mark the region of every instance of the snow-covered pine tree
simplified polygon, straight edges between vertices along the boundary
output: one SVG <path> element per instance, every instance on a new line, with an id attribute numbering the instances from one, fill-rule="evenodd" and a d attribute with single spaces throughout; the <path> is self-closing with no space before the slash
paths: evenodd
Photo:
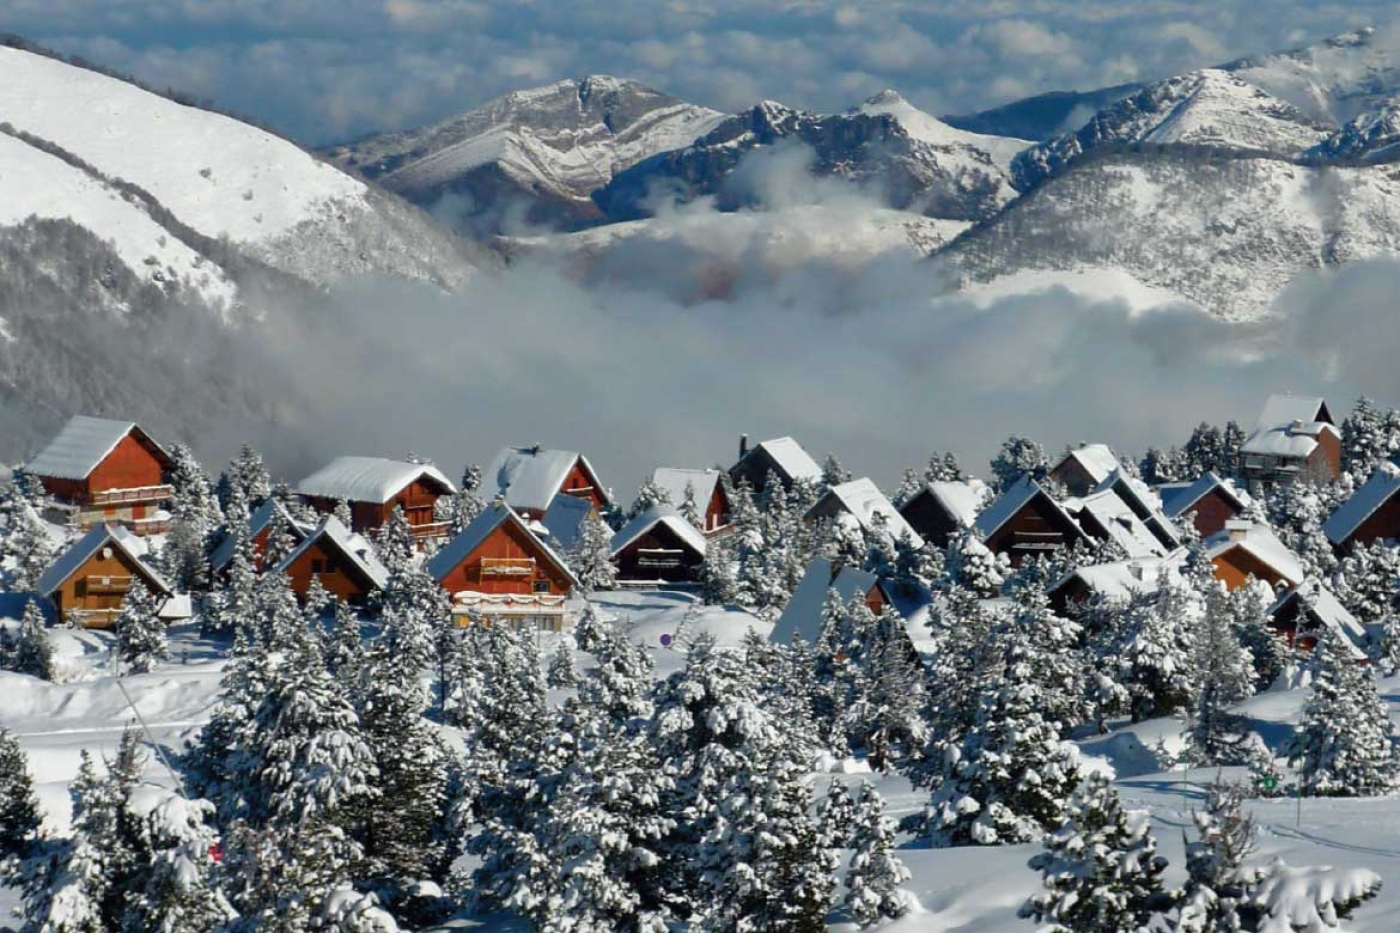
<path id="1" fill-rule="evenodd" d="M 590 511 L 583 521 L 578 540 L 573 548 L 564 557 L 585 593 L 614 589 L 616 585 L 616 566 L 612 561 L 611 545 L 612 533 L 596 512 Z"/>
<path id="2" fill-rule="evenodd" d="M 1001 492 L 1013 484 L 1022 476 L 1028 474 L 1040 479 L 1049 465 L 1048 459 L 1042 446 L 1034 440 L 1012 435 L 1004 442 L 990 464 L 994 491 Z"/>
<path id="3" fill-rule="evenodd" d="M 924 489 L 925 483 L 917 470 L 911 469 L 905 469 L 902 474 L 900 484 L 887 496 L 896 508 L 901 508 L 915 496 Z"/>
<path id="4" fill-rule="evenodd" d="M 1010 573 L 1010 564 L 1004 555 L 995 555 L 979 540 L 974 532 L 970 530 L 961 536 L 950 539 L 944 564 L 944 573 L 947 578 L 983 598 L 993 598 L 999 594 Z"/>
<path id="5" fill-rule="evenodd" d="M 337 499 L 333 507 L 332 514 L 345 528 L 353 528 L 353 514 L 348 501 L 342 498 Z"/>
<path id="6" fill-rule="evenodd" d="M 1387 613 L 1396 608 L 1400 592 L 1400 549 L 1378 540 L 1370 544 L 1358 544 L 1339 562 L 1334 578 L 1337 597 L 1362 624 L 1370 626 L 1379 623 Z"/>
<path id="7" fill-rule="evenodd" d="M 57 555 L 57 550 L 44 523 L 29 504 L 24 503 L 10 515 L 6 534 L 0 541 L 0 560 L 8 559 L 13 568 L 10 575 L 9 590 L 22 593 L 32 592 L 36 589 L 43 574 L 53 562 Z"/>
<path id="8" fill-rule="evenodd" d="M 408 567 L 413 560 L 416 550 L 411 530 L 401 508 L 396 505 L 392 511 L 389 518 L 376 534 L 375 541 L 375 552 L 381 562 L 391 575 L 399 572 Z"/>
<path id="9" fill-rule="evenodd" d="M 234 916 L 216 881 L 210 852 L 216 837 L 210 822 L 215 808 L 205 800 L 187 800 L 177 793 L 169 793 L 143 814 L 133 814 L 139 833 L 139 863 L 123 905 L 121 933 L 208 933 Z"/>
<path id="10" fill-rule="evenodd" d="M 1173 579 L 1166 567 L 1159 570 L 1155 594 L 1146 598 L 1135 598 L 1128 604 L 1120 631 L 1121 640 L 1112 650 L 1119 664 L 1118 681 L 1128 689 L 1131 699 L 1132 718 L 1135 722 L 1184 708 L 1194 693 L 1192 671 L 1194 648 L 1191 640 L 1192 620 L 1191 600 L 1183 585 Z"/>
<path id="11" fill-rule="evenodd" d="M 411 663 L 420 669 L 439 664 L 439 638 L 442 628 L 452 620 L 450 596 L 421 565 L 405 562 L 391 572 L 379 599 L 380 605 L 381 641 L 394 653 L 407 655 Z"/>
<path id="12" fill-rule="evenodd" d="M 1043 589 L 1035 586 L 1021 586 L 1013 592 L 1014 607 L 1001 638 L 1009 653 L 1008 663 L 1024 662 L 1034 683 L 1038 686 L 1042 699 L 1041 711 L 1047 721 L 1055 722 L 1063 736 L 1090 716 L 1084 700 L 1086 689 L 1086 663 L 1080 651 L 1084 636 L 1080 624 L 1054 612 Z"/>
<path id="13" fill-rule="evenodd" d="M 1311 696 L 1304 707 L 1301 720 L 1287 747 L 1290 762 L 1297 770 L 1301 793 L 1320 796 L 1370 796 L 1393 790 L 1397 776 L 1396 748 L 1386 705 L 1380 700 L 1373 672 L 1357 663 L 1344 634 L 1330 629 L 1323 632 L 1316 645 L 1316 670 Z"/>
<path id="14" fill-rule="evenodd" d="M 629 519 L 635 518 L 650 509 L 658 505 L 675 505 L 671 502 L 669 493 L 656 484 L 653 479 L 648 478 L 641 485 L 627 513 Z"/>
<path id="15" fill-rule="evenodd" d="M 1164 895 L 1161 876 L 1168 862 L 1157 855 L 1146 812 L 1127 812 L 1108 778 L 1095 771 L 1069 803 L 1066 822 L 1044 838 L 1045 851 L 1030 859 L 1030 867 L 1041 872 L 1044 891 L 1031 897 L 1021 909 L 1021 915 L 1047 924 L 1043 929 L 1064 933 L 1138 933 L 1146 928 L 1150 919 L 1170 901 Z"/>
<path id="16" fill-rule="evenodd" d="M 210 585 L 208 557 L 218 530 L 223 525 L 223 515 L 211 481 L 188 447 L 176 444 L 170 451 L 174 464 L 170 474 L 170 484 L 172 488 L 170 527 L 162 554 L 171 577 L 180 590 L 205 593 Z"/>
<path id="17" fill-rule="evenodd" d="M 229 482 L 230 493 L 234 487 L 240 490 L 245 503 L 250 510 L 254 509 L 272 494 L 272 486 L 271 477 L 260 454 L 249 444 L 244 444 L 230 466 L 227 474 Z"/>
<path id="18" fill-rule="evenodd" d="M 706 553 L 700 569 L 701 598 L 708 605 L 731 605 L 738 599 L 738 584 L 735 549 L 731 538 L 725 537 L 707 542 Z"/>
<path id="19" fill-rule="evenodd" d="M 677 507 L 682 517 L 695 528 L 703 531 L 705 527 L 703 514 L 697 501 L 697 493 L 693 482 L 687 480 L 682 501 Z"/>
<path id="20" fill-rule="evenodd" d="M 52 681 L 55 675 L 54 650 L 48 634 L 44 614 L 37 602 L 31 599 L 27 603 L 21 619 L 19 635 L 14 644 L 13 655 L 9 660 L 8 668 L 14 672 L 33 676 Z"/>
<path id="21" fill-rule="evenodd" d="M 1197 764 L 1230 765 L 1243 763 L 1245 731 L 1241 718 L 1229 708 L 1253 694 L 1257 675 L 1252 658 L 1237 638 L 1231 598 L 1222 584 L 1212 580 L 1206 589 L 1204 607 L 1194 627 L 1194 652 L 1193 665 L 1194 695 L 1190 709 L 1187 742 L 1190 756 Z"/>
<path id="22" fill-rule="evenodd" d="M 332 609 L 333 619 L 329 628 L 323 631 L 322 654 L 328 671 L 341 683 L 349 687 L 360 683 L 360 673 L 365 663 L 365 651 L 362 639 L 360 618 L 355 608 L 340 600 L 333 600 Z"/>
<path id="23" fill-rule="evenodd" d="M 822 484 L 827 487 L 832 487 L 848 482 L 853 478 L 851 473 L 846 470 L 834 453 L 829 453 L 822 464 Z"/>
<path id="24" fill-rule="evenodd" d="M 1291 652 L 1286 640 L 1274 629 L 1267 611 L 1269 605 L 1266 601 L 1267 588 L 1248 584 L 1229 593 L 1229 607 L 1235 633 L 1241 645 L 1250 655 L 1255 674 L 1254 683 L 1255 693 L 1271 687 L 1288 665 Z"/>
<path id="25" fill-rule="evenodd" d="M 816 814 L 818 829 L 823 845 L 829 849 L 852 849 L 855 836 L 856 803 L 843 779 L 835 774 L 829 781 L 826 793 L 817 803 Z"/>
<path id="26" fill-rule="evenodd" d="M 546 676 L 546 684 L 551 688 L 559 689 L 575 687 L 578 682 L 578 673 L 575 666 L 574 657 L 574 650 L 568 641 L 560 640 L 551 656 Z"/>
<path id="27" fill-rule="evenodd" d="M 1342 467 L 1359 483 L 1364 482 L 1375 468 L 1394 451 L 1389 442 L 1386 414 L 1379 409 L 1371 399 L 1363 395 L 1357 401 L 1352 411 L 1342 424 Z"/>
<path id="28" fill-rule="evenodd" d="M 860 668 L 849 695 L 844 720 L 852 746 L 865 750 L 873 769 L 884 772 L 894 760 L 899 761 L 914 753 L 928 739 L 924 716 L 926 697 L 922 669 L 901 617 L 891 609 L 887 608 L 868 624 L 869 640 L 858 660 Z M 857 611 L 868 610 L 862 603 Z"/>
<path id="29" fill-rule="evenodd" d="M 265 568 L 278 568 L 296 547 L 297 541 L 292 525 L 284 509 L 274 507 L 267 531 L 267 537 L 262 556 L 262 563 Z"/>
<path id="30" fill-rule="evenodd" d="M 896 919 L 908 912 L 908 899 L 899 886 L 912 876 L 895 854 L 895 823 L 884 816 L 884 802 L 871 782 L 864 781 L 855 807 L 853 850 L 844 884 L 847 889 L 844 901 L 854 920 L 862 927 L 871 926 L 886 918 Z"/>
<path id="31" fill-rule="evenodd" d="M 42 818 L 26 756 L 12 732 L 0 725 L 0 884 L 5 879 L 7 860 L 26 858 L 39 843 Z"/>
<path id="32" fill-rule="evenodd" d="M 69 790 L 72 798 L 73 837 L 51 854 L 50 865 L 30 876 L 25 892 L 24 914 L 28 922 L 26 929 L 50 933 L 103 933 L 114 928 L 114 917 L 103 912 L 112 892 L 114 877 L 122 867 L 118 851 L 118 802 L 99 774 L 89 751 L 82 749 L 79 771 Z"/>
<path id="33" fill-rule="evenodd" d="M 1186 843 L 1186 867 L 1188 879 L 1181 894 L 1180 904 L 1171 927 L 1172 933 L 1236 933 L 1243 929 L 1240 907 L 1254 873 L 1244 869 L 1244 861 L 1254 849 L 1256 830 L 1252 820 L 1243 810 L 1243 793 L 1239 785 L 1223 783 L 1218 778 L 1208 789 L 1206 809 L 1191 813 L 1198 837 Z"/>
<path id="34" fill-rule="evenodd" d="M 936 453 L 931 455 L 922 477 L 924 483 L 945 482 L 960 482 L 966 478 L 954 454 L 950 452 Z"/>
<path id="35" fill-rule="evenodd" d="M 165 622 L 159 617 L 160 601 L 141 581 L 133 579 L 125 595 L 121 611 L 113 623 L 118 658 L 130 673 L 145 673 L 151 671 L 157 662 L 168 659 L 170 655 Z"/>

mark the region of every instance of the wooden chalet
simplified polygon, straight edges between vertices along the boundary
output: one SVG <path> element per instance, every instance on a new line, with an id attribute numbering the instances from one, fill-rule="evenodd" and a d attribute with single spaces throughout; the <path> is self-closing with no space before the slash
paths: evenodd
<path id="1" fill-rule="evenodd" d="M 1346 551 L 1357 545 L 1368 545 L 1377 541 L 1400 542 L 1400 485 L 1400 467 L 1385 461 L 1350 498 L 1338 506 L 1323 524 L 1322 529 L 1335 548 Z"/>
<path id="2" fill-rule="evenodd" d="M 364 605 L 372 594 L 382 589 L 388 581 L 388 572 L 375 555 L 369 542 L 348 530 L 335 516 L 326 516 L 271 572 L 286 574 L 294 592 L 303 600 L 308 593 L 313 579 L 318 579 L 328 593 L 350 605 Z"/>
<path id="3" fill-rule="evenodd" d="M 819 484 L 824 476 L 820 466 L 792 437 L 784 437 L 763 441 L 750 450 L 746 435 L 741 437 L 739 448 L 739 460 L 729 469 L 729 476 L 732 483 L 736 485 L 741 481 L 746 481 L 755 494 L 762 492 L 766 485 L 770 473 L 777 476 L 787 489 L 800 480 Z"/>
<path id="4" fill-rule="evenodd" d="M 1055 552 L 1085 539 L 1085 533 L 1068 513 L 1030 476 L 1026 474 L 978 516 L 974 529 L 986 547 L 994 553 L 1007 555 L 1013 567 L 1019 567 L 1027 558 Z"/>
<path id="5" fill-rule="evenodd" d="M 527 519 L 539 519 L 543 517 L 556 495 L 564 494 L 589 500 L 600 512 L 610 504 L 609 496 L 587 458 L 577 452 L 547 449 L 536 445 L 529 447 L 507 447 L 500 450 L 483 473 L 483 492 L 487 495 L 501 495 L 510 508 Z"/>
<path id="6" fill-rule="evenodd" d="M 643 512 L 629 522 L 611 539 L 612 560 L 618 565 L 618 582 L 632 586 L 660 586 L 670 584 L 692 584 L 698 582 L 706 551 L 706 538 L 671 505 L 657 505 Z"/>
<path id="7" fill-rule="evenodd" d="M 1076 448 L 1067 451 L 1048 471 L 1047 478 L 1062 485 L 1070 496 L 1081 497 L 1089 495 L 1096 490 L 1108 479 L 1121 470 L 1120 463 L 1110 448 L 1103 444 L 1082 444 Z"/>
<path id="8" fill-rule="evenodd" d="M 1267 527 L 1243 520 L 1231 520 L 1222 532 L 1203 542 L 1205 553 L 1213 562 L 1216 576 L 1231 590 L 1244 586 L 1251 578 L 1265 583 L 1275 590 L 1294 586 L 1304 581 L 1304 571 L 1297 557 Z"/>
<path id="9" fill-rule="evenodd" d="M 388 520 L 396 507 L 401 510 L 416 539 L 420 541 L 445 537 L 450 523 L 436 519 L 435 507 L 440 497 L 455 494 L 455 486 L 433 465 L 370 457 L 346 456 L 337 458 L 299 482 L 295 490 L 313 507 L 326 514 L 332 513 L 340 501 L 348 503 L 351 514 L 351 530 L 362 535 L 380 529 Z"/>
<path id="10" fill-rule="evenodd" d="M 64 551 L 43 574 L 38 585 L 38 593 L 52 603 L 60 620 L 73 620 L 86 628 L 108 628 L 121 612 L 129 589 L 137 579 L 159 599 L 170 601 L 172 588 L 157 571 L 144 562 L 123 528 L 100 523 Z"/>
<path id="11" fill-rule="evenodd" d="M 1240 448 L 1238 474 L 1252 488 L 1292 483 L 1300 479 L 1323 483 L 1336 479 L 1340 475 L 1341 435 L 1323 398 L 1275 394 L 1268 399 L 1253 431 Z"/>
<path id="12" fill-rule="evenodd" d="M 167 508 L 173 491 L 165 480 L 173 464 L 169 454 L 135 423 L 75 415 L 49 444 L 24 467 L 41 481 L 47 493 L 63 506 L 70 522 L 83 530 L 108 522 L 122 523 L 138 534 L 161 534 L 169 528 Z"/>
<path id="13" fill-rule="evenodd" d="M 1365 628 L 1340 602 L 1330 590 L 1315 579 L 1309 579 L 1280 594 L 1268 611 L 1272 627 L 1294 648 L 1305 651 L 1313 650 L 1321 634 L 1330 628 L 1346 636 L 1344 644 L 1348 646 L 1353 657 L 1360 664 L 1368 659 L 1363 647 L 1368 643 L 1369 635 Z"/>
<path id="14" fill-rule="evenodd" d="M 498 501 L 478 515 L 462 532 L 440 548 L 427 562 L 426 571 L 454 597 L 453 613 L 464 624 L 504 622 L 559 631 L 567 625 L 567 597 L 577 582 L 564 560 L 532 531 L 526 520 L 506 504 Z"/>
<path id="15" fill-rule="evenodd" d="M 1105 483 L 1103 488 L 1085 497 L 1067 499 L 1061 506 L 1075 520 L 1086 535 L 1096 540 L 1115 543 L 1129 559 L 1162 557 L 1179 548 L 1179 542 L 1164 516 L 1138 499 L 1125 482 L 1121 484 Z M 1135 509 L 1132 503 L 1138 503 L 1140 507 Z"/>
<path id="16" fill-rule="evenodd" d="M 265 552 L 274 517 L 280 513 L 294 542 L 299 544 L 313 531 L 315 526 L 304 524 L 294 519 L 283 504 L 274 498 L 268 498 L 250 516 L 248 522 L 248 533 L 254 556 L 254 570 L 262 571 L 262 557 Z M 213 573 L 222 574 L 233 559 L 236 541 L 232 536 L 226 534 L 210 556 L 210 568 Z"/>
<path id="17" fill-rule="evenodd" d="M 1157 593 L 1164 576 L 1172 584 L 1185 584 L 1181 572 L 1184 555 L 1179 553 L 1170 557 L 1134 559 L 1082 566 L 1067 573 L 1049 587 L 1046 591 L 1053 609 L 1063 614 L 1096 600 L 1124 606 L 1135 597 L 1151 595 Z"/>
<path id="18" fill-rule="evenodd" d="M 770 633 L 770 641 L 789 646 L 799 637 L 810 646 L 815 645 L 820 635 L 826 601 L 833 590 L 844 605 L 860 598 L 874 615 L 878 615 L 892 605 L 891 594 L 875 574 L 834 563 L 824 557 L 816 557 L 808 565 L 803 577 Z"/>
<path id="19" fill-rule="evenodd" d="M 986 492 L 986 486 L 977 480 L 964 482 L 931 482 L 899 506 L 899 513 L 907 524 L 923 539 L 937 548 L 945 548 L 949 542 L 974 526 Z"/>
<path id="20" fill-rule="evenodd" d="M 723 531 L 729 523 L 731 509 L 721 470 L 712 469 L 699 470 L 663 467 L 655 470 L 651 479 L 654 485 L 665 492 L 671 504 L 678 510 L 682 507 L 688 494 L 693 494 L 696 510 L 701 520 L 700 530 L 709 537 Z"/>
<path id="21" fill-rule="evenodd" d="M 1163 510 L 1168 517 L 1179 524 L 1189 515 L 1199 535 L 1204 539 L 1223 531 L 1227 522 L 1239 518 L 1247 507 L 1246 497 L 1230 483 L 1208 471 L 1195 481 L 1175 488 L 1162 490 Z"/>
<path id="22" fill-rule="evenodd" d="M 860 478 L 831 487 L 825 491 L 803 516 L 806 522 L 816 522 L 821 520 L 854 522 L 865 534 L 873 532 L 882 525 L 893 541 L 906 536 L 915 547 L 923 547 L 924 540 L 870 478 Z"/>

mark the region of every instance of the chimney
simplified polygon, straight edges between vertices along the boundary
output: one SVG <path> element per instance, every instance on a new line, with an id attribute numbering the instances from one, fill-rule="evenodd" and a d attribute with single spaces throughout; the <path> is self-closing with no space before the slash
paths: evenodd
<path id="1" fill-rule="evenodd" d="M 1235 542 L 1244 540 L 1252 527 L 1252 523 L 1245 520 L 1234 519 L 1227 520 L 1224 527 L 1230 541 Z"/>
<path id="2" fill-rule="evenodd" d="M 748 453 L 748 437 L 746 433 L 742 433 L 739 442 L 739 458 L 742 459 Z"/>

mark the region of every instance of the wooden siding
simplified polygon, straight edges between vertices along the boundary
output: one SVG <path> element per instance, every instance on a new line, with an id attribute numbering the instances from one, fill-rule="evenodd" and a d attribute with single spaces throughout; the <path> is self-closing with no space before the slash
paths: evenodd
<path id="1" fill-rule="evenodd" d="M 703 562 L 703 556 L 692 549 L 670 528 L 663 524 L 659 524 L 623 549 L 616 557 L 619 579 L 634 581 L 653 581 L 660 580 L 672 583 L 689 583 L 698 580 L 700 567 Z M 654 562 L 659 558 L 666 558 L 671 555 L 644 554 L 648 551 L 677 552 L 675 566 L 659 566 Z"/>
<path id="2" fill-rule="evenodd" d="M 330 593 L 345 602 L 355 605 L 363 604 L 375 587 L 350 560 L 337 553 L 335 549 L 327 546 L 323 537 L 305 549 L 286 570 L 293 590 L 299 597 L 305 597 L 309 590 L 313 575 L 319 578 L 323 587 Z"/>
<path id="3" fill-rule="evenodd" d="M 1049 474 L 1049 478 L 1063 485 L 1071 496 L 1082 497 L 1087 495 L 1096 488 L 1098 484 L 1075 456 L 1066 458 L 1056 469 Z"/>
<path id="4" fill-rule="evenodd" d="M 962 531 L 962 527 L 958 520 L 943 507 L 932 493 L 925 489 L 913 497 L 900 508 L 900 513 L 908 523 L 925 541 L 938 548 L 944 548 L 955 535 Z"/>
<path id="5" fill-rule="evenodd" d="M 446 493 L 446 489 L 433 482 L 420 478 L 409 485 L 385 503 L 361 502 L 349 502 L 352 530 L 358 533 L 367 534 L 376 531 L 389 521 L 395 507 L 401 508 L 408 524 L 413 528 L 434 523 L 434 509 L 437 501 Z M 337 504 L 337 500 L 321 497 L 307 497 L 308 503 L 324 514 L 333 514 Z"/>
<path id="6" fill-rule="evenodd" d="M 1188 513 L 1194 511 L 1194 525 L 1201 537 L 1207 538 L 1223 530 L 1227 521 L 1238 517 L 1239 511 L 1228 497 L 1217 488 L 1213 488 L 1189 508 Z"/>
<path id="7" fill-rule="evenodd" d="M 79 567 L 50 597 L 62 622 L 70 610 L 82 612 L 109 612 L 113 615 L 123 607 L 127 588 L 132 578 L 140 578 L 144 584 L 159 596 L 164 594 L 154 588 L 144 569 L 117 547 L 108 543 Z M 109 624 L 107 620 L 94 620 L 89 627 L 104 628 Z M 103 584 L 104 578 L 110 578 L 112 584 Z"/>
<path id="8" fill-rule="evenodd" d="M 566 595 L 572 586 L 567 574 L 552 561 L 544 547 L 528 532 L 507 520 L 498 527 L 439 582 L 450 593 L 470 591 L 492 594 L 516 594 L 541 593 L 549 595 Z M 504 573 L 513 567 L 529 567 L 529 573 Z M 504 561 L 520 563 L 495 563 Z"/>
<path id="9" fill-rule="evenodd" d="M 1038 554 L 1044 554 L 1071 544 L 1082 536 L 1068 521 L 1060 516 L 1044 494 L 1037 494 L 983 543 L 994 553 L 1008 555 L 1013 567 L 1019 567 L 1026 558 Z"/>
<path id="10" fill-rule="evenodd" d="M 791 480 L 780 470 L 765 448 L 756 448 L 730 469 L 729 474 L 732 482 L 737 485 L 741 479 L 746 479 L 755 495 L 762 492 L 766 484 L 767 477 L 770 471 L 779 476 L 787 486 Z"/>
<path id="11" fill-rule="evenodd" d="M 1400 540 L 1400 495 L 1392 495 L 1379 508 L 1363 521 L 1346 541 L 1341 543 L 1348 548 L 1359 545 L 1367 545 L 1379 540 Z"/>
<path id="12" fill-rule="evenodd" d="M 1292 581 L 1288 581 L 1274 569 L 1257 558 L 1242 546 L 1234 546 L 1213 558 L 1216 578 L 1224 582 L 1230 591 L 1243 587 L 1250 577 L 1266 582 L 1270 587 L 1277 588 L 1280 584 L 1291 585 Z"/>
<path id="13" fill-rule="evenodd" d="M 92 471 L 84 481 L 39 476 L 47 493 L 57 498 L 77 503 L 88 503 L 95 494 L 111 490 L 161 486 L 164 481 L 164 474 L 169 465 L 157 452 L 155 447 L 145 442 L 134 431 L 128 433 Z"/>
<path id="14" fill-rule="evenodd" d="M 591 502 L 596 510 L 600 511 L 607 506 L 607 500 L 597 478 L 591 475 L 584 468 L 581 457 L 574 465 L 561 484 L 558 492 L 584 498 Z"/>
<path id="15" fill-rule="evenodd" d="M 729 523 L 730 505 L 725 491 L 723 482 L 717 481 L 709 501 L 706 506 L 702 518 L 704 525 L 703 531 L 708 534 L 719 529 Z M 677 509 L 682 504 L 676 504 Z"/>
<path id="16" fill-rule="evenodd" d="M 1318 437 L 1318 444 L 1308 459 L 1307 473 L 1318 482 L 1329 482 L 1340 477 L 1341 446 L 1340 437 L 1331 432 L 1325 431 Z"/>

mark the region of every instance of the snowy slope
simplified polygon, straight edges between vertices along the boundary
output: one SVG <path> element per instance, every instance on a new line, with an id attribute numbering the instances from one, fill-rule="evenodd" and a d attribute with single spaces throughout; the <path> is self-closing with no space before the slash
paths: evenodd
<path id="1" fill-rule="evenodd" d="M 1247 58 L 1221 66 L 1247 82 L 1291 103 L 1314 118 L 1334 125 L 1344 123 L 1367 111 L 1376 109 L 1400 89 L 1400 47 L 1393 27 L 1382 29 L 1367 27 L 1298 49 Z"/>
<path id="2" fill-rule="evenodd" d="M 150 216 L 142 202 L 127 198 L 113 187 L 52 155 L 0 132 L 0 227 L 14 225 L 29 217 L 69 219 L 111 244 L 122 261 L 146 280 L 159 285 L 173 284 L 190 288 L 212 307 L 225 309 L 236 300 L 236 288 L 221 268 L 176 238 Z"/>
<path id="3" fill-rule="evenodd" d="M 588 195 L 618 172 L 654 154 L 682 147 L 716 127 L 725 115 L 669 97 L 636 82 L 600 75 L 512 93 L 478 108 L 425 127 L 369 138 L 330 149 L 329 158 L 424 206 L 432 206 L 449 194 L 469 194 L 478 215 L 515 197 L 531 204 L 538 221 L 554 215 L 575 225 L 598 216 Z"/>
<path id="4" fill-rule="evenodd" d="M 950 157 L 961 150 L 973 163 L 984 164 L 988 160 L 1004 172 L 1008 170 L 1012 158 L 1020 151 L 1033 144 L 1028 140 L 982 134 L 959 129 L 913 106 L 894 90 L 888 89 L 866 100 L 856 111 L 872 115 L 887 114 L 895 118 L 910 136 L 931 146 L 946 150 Z"/>
<path id="5" fill-rule="evenodd" d="M 1306 154 L 1310 157 L 1320 160 L 1392 161 L 1400 154 L 1400 104 L 1393 98 L 1391 102 L 1375 110 L 1364 112 L 1351 120 Z"/>

